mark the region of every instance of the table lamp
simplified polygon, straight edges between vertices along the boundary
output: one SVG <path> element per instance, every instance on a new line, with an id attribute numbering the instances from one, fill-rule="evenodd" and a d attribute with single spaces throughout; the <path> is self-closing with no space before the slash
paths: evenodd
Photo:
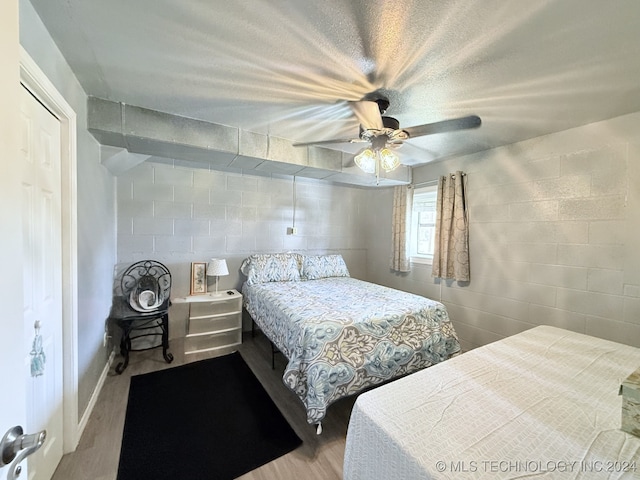
<path id="1" fill-rule="evenodd" d="M 215 294 L 218 295 L 218 280 L 219 276 L 229 275 L 229 273 L 226 261 L 225 259 L 218 259 L 212 258 L 209 262 L 207 266 L 207 276 L 216 276 L 216 287 Z"/>

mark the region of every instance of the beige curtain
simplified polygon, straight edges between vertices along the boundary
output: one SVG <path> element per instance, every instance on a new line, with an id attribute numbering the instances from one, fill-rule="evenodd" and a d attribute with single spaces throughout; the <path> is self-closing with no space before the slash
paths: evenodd
<path id="1" fill-rule="evenodd" d="M 432 276 L 466 282 L 470 280 L 469 243 L 469 234 L 467 204 L 465 188 L 466 184 L 466 176 L 462 171 L 458 171 L 454 174 L 440 177 L 438 186 L 434 254 Z"/>
<path id="2" fill-rule="evenodd" d="M 409 242 L 411 210 L 412 210 L 413 190 L 410 186 L 395 186 L 394 191 L 392 222 L 392 250 L 390 268 L 395 271 L 402 272 L 410 272 Z"/>

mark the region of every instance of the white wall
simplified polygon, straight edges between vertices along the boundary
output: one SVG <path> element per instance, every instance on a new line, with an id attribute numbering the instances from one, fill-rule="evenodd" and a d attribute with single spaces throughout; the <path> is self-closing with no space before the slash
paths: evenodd
<path id="1" fill-rule="evenodd" d="M 78 400 L 80 417 L 84 413 L 108 358 L 108 350 L 103 347 L 103 334 L 111 303 L 113 267 L 115 260 L 115 213 L 114 178 L 100 163 L 99 145 L 86 129 L 86 95 L 73 73 L 28 0 L 21 0 L 19 6 L 20 28 L 20 43 L 43 71 L 77 114 L 77 176 L 78 272 L 78 365 L 79 385 Z"/>
<path id="2" fill-rule="evenodd" d="M 461 169 L 467 172 L 470 216 L 471 282 L 467 285 L 433 280 L 428 267 L 416 266 L 409 275 L 394 275 L 388 270 L 389 235 L 375 236 L 378 220 L 369 219 L 368 271 L 370 280 L 440 299 L 445 303 L 466 350 L 542 324 L 553 325 L 640 347 L 640 251 L 637 247 L 640 236 L 640 124 L 640 112 L 468 156 L 427 165 L 414 170 L 415 183 L 436 179 L 440 175 Z M 370 206 L 387 223 L 391 215 L 391 193 L 370 192 Z"/>
<path id="3" fill-rule="evenodd" d="M 156 159 L 143 163 L 117 178 L 118 230 L 118 263 L 126 264 L 149 258 L 163 262 L 171 271 L 173 279 L 172 296 L 189 295 L 190 263 L 196 261 L 205 262 L 212 258 L 226 258 L 231 275 L 219 278 L 219 289 L 241 288 L 243 277 L 239 271 L 242 260 L 252 253 L 294 251 L 317 253 L 336 252 L 342 254 L 353 277 L 366 279 L 366 252 L 362 213 L 370 211 L 365 203 L 367 190 L 308 179 L 295 179 L 295 217 L 296 235 L 287 235 L 287 228 L 294 224 L 294 179 L 290 176 L 254 176 L 235 171 L 223 172 L 195 167 L 191 164 Z M 170 338 L 183 335 L 187 314 L 186 305 L 174 305 L 170 312 Z M 209 281 L 209 289 L 216 288 L 214 279 Z"/>

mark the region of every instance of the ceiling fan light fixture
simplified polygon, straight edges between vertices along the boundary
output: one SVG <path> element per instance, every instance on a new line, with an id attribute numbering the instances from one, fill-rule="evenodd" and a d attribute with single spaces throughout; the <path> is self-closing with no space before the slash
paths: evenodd
<path id="1" fill-rule="evenodd" d="M 376 155 L 374 151 L 370 148 L 365 148 L 364 150 L 354 157 L 354 162 L 360 169 L 366 173 L 372 174 L 376 172 Z"/>
<path id="2" fill-rule="evenodd" d="M 392 152 L 389 148 L 384 148 L 378 151 L 380 165 L 386 172 L 390 172 L 394 170 L 400 165 L 400 161 L 398 155 Z"/>

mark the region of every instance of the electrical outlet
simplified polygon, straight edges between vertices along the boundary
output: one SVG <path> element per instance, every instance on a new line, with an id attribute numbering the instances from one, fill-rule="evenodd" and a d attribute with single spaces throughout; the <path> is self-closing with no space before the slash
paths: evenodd
<path id="1" fill-rule="evenodd" d="M 297 227 L 288 227 L 287 230 L 287 234 L 290 235 L 296 235 L 297 233 Z"/>

